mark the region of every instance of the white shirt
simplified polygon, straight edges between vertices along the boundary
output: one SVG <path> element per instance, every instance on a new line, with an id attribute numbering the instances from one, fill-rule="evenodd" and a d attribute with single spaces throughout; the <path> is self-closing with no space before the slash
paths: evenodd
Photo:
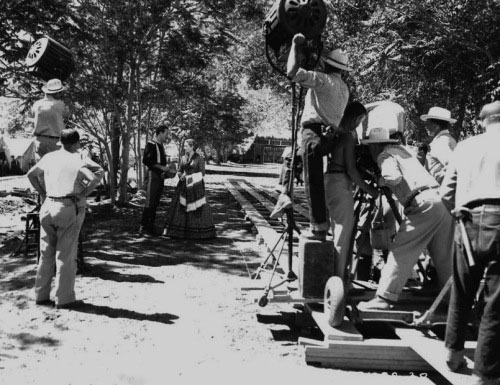
<path id="1" fill-rule="evenodd" d="M 68 152 L 63 147 L 62 149 L 48 153 L 32 168 L 38 173 L 43 173 L 43 179 L 47 196 L 56 197 L 62 197 L 70 195 L 76 195 L 82 192 L 85 187 L 90 183 L 100 179 L 102 175 L 102 169 L 97 165 L 100 172 L 93 173 L 87 166 L 89 162 L 94 163 L 87 159 L 82 159 L 81 154 Z"/>
<path id="2" fill-rule="evenodd" d="M 454 138 L 450 134 L 448 130 L 441 130 L 434 138 L 430 144 L 430 149 L 426 156 L 426 168 L 433 177 L 441 184 L 445 174 L 446 167 L 457 144 Z"/>
<path id="3" fill-rule="evenodd" d="M 34 115 L 35 129 L 34 133 L 40 135 L 54 136 L 59 137 L 61 132 L 65 127 L 64 118 L 69 115 L 69 110 L 63 101 L 56 99 L 50 95 L 46 95 L 44 98 L 35 102 L 32 109 Z"/>
<path id="4" fill-rule="evenodd" d="M 305 99 L 301 122 L 302 126 L 309 123 L 322 123 L 328 126 L 338 127 L 343 116 L 349 97 L 349 92 L 347 86 L 342 79 L 339 73 L 326 74 L 321 72 L 313 71 L 307 71 L 300 67 L 293 80 L 308 89 Z"/>
<path id="5" fill-rule="evenodd" d="M 387 145 L 377 159 L 377 162 L 381 171 L 381 175 L 384 181 L 391 189 L 399 201 L 403 206 L 407 205 L 413 193 L 419 189 L 426 187 L 439 187 L 434 178 L 428 173 L 409 149 L 401 145 Z"/>
<path id="6" fill-rule="evenodd" d="M 460 207 L 466 204 L 477 200 L 490 199 L 500 199 L 500 152 L 498 147 L 500 142 L 500 123 L 496 123 L 487 127 L 485 133 L 471 137 L 459 143 L 454 151 L 448 164 L 445 176 L 440 191 L 443 202 L 446 206 L 450 210 L 456 207 Z"/>

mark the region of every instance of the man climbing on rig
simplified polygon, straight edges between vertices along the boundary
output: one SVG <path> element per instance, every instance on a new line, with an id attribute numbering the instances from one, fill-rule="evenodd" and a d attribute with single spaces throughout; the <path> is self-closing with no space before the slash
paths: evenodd
<path id="1" fill-rule="evenodd" d="M 301 136 L 300 153 L 302 157 L 306 199 L 308 203 L 310 220 L 310 232 L 301 234 L 303 238 L 325 241 L 329 226 L 326 209 L 323 170 L 323 158 L 328 152 L 329 144 L 322 130 L 328 126 L 338 128 L 349 98 L 349 90 L 342 78 L 342 73 L 353 71 L 348 65 L 348 56 L 338 48 L 324 56 L 320 62 L 323 68 L 309 71 L 301 67 L 304 57 L 304 46 L 306 42 L 305 36 L 299 33 L 294 36 L 287 64 L 287 76 L 293 81 L 307 88 L 301 122 L 302 127 Z M 286 182 L 283 191 L 279 198 L 272 217 L 283 211 L 292 204 Z"/>

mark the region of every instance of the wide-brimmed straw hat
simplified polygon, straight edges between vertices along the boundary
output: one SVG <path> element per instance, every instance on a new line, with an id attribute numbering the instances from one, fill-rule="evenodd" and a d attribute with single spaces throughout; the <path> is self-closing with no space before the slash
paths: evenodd
<path id="1" fill-rule="evenodd" d="M 451 112 L 448 110 L 444 108 L 438 107 L 432 107 L 431 109 L 430 107 L 428 114 L 421 115 L 421 117 L 420 117 L 422 121 L 426 121 L 430 119 L 437 120 L 441 120 L 446 121 L 450 123 L 455 123 L 456 119 L 451 118 Z"/>
<path id="2" fill-rule="evenodd" d="M 324 62 L 332 66 L 349 72 L 353 69 L 348 66 L 348 58 L 347 54 L 340 49 L 336 49 L 332 51 L 331 51 L 325 55 L 323 55 L 323 58 Z"/>
<path id="3" fill-rule="evenodd" d="M 494 101 L 494 102 L 484 105 L 478 117 L 482 120 L 495 116 L 500 116 L 500 101 Z"/>
<path id="4" fill-rule="evenodd" d="M 42 87 L 42 91 L 47 94 L 52 94 L 60 92 L 65 90 L 67 88 L 63 86 L 61 80 L 57 79 L 52 79 L 46 82 L 48 83 Z"/>
<path id="5" fill-rule="evenodd" d="M 363 144 L 367 144 L 386 143 L 396 143 L 399 141 L 396 139 L 392 139 L 390 138 L 390 134 L 388 129 L 384 127 L 375 127 L 370 130 L 368 139 L 365 139 L 361 140 L 362 145 Z"/>

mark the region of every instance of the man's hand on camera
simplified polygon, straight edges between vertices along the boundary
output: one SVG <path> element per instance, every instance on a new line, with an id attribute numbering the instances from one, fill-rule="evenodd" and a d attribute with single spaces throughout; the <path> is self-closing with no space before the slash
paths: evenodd
<path id="1" fill-rule="evenodd" d="M 304 35 L 300 33 L 296 33 L 298 34 L 295 34 L 292 41 L 293 43 L 294 44 L 299 46 L 304 44 L 306 41 L 306 39 Z"/>

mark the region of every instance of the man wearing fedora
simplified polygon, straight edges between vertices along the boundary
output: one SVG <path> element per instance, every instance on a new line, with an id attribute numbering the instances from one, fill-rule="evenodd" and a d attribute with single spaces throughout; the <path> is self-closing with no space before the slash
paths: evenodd
<path id="1" fill-rule="evenodd" d="M 389 138 L 389 130 L 384 127 L 373 127 L 369 133 L 369 138 L 360 142 L 368 145 L 373 158 L 377 163 L 381 173 L 379 185 L 389 187 L 404 208 L 405 217 L 389 247 L 389 254 L 385 265 L 382 270 L 378 288 L 374 299 L 359 304 L 360 310 L 386 310 L 392 308 L 392 303 L 397 302 L 402 291 L 421 253 L 427 248 L 435 266 L 439 285 L 444 286 L 451 273 L 451 249 L 453 239 L 452 218 L 442 203 L 437 189 L 439 185 L 407 148 L 398 144 L 398 140 Z"/>
<path id="2" fill-rule="evenodd" d="M 32 108 L 32 112 L 34 116 L 34 131 L 36 152 L 39 158 L 49 152 L 55 151 L 60 148 L 59 139 L 62 131 L 66 128 L 65 121 L 69 116 L 69 110 L 66 104 L 60 98 L 61 93 L 66 89 L 59 79 L 51 79 L 41 88 L 45 95 L 44 98 L 35 102 Z"/>
<path id="3" fill-rule="evenodd" d="M 472 306 L 479 286 L 484 276 L 484 308 L 480 323 L 474 361 L 473 384 L 478 385 L 500 384 L 500 356 L 498 352 L 500 344 L 500 154 L 498 147 L 500 140 L 500 100 L 484 105 L 479 116 L 484 133 L 467 139 L 458 144 L 449 162 L 441 188 L 441 195 L 444 205 L 457 216 L 464 226 L 457 226 L 455 241 L 455 250 L 452 266 L 453 279 L 445 340 L 445 344 L 449 351 L 447 362 L 451 370 L 458 370 L 464 363 L 464 338 Z"/>
<path id="4" fill-rule="evenodd" d="M 339 49 L 333 50 L 322 58 L 323 71 L 317 70 L 309 71 L 300 67 L 303 57 L 303 46 L 306 40 L 304 36 L 299 33 L 294 36 L 287 64 L 287 76 L 293 81 L 308 89 L 305 98 L 301 122 L 302 128 L 300 150 L 303 162 L 303 170 L 305 186 L 305 193 L 309 208 L 310 226 L 310 233 L 302 235 L 307 238 L 325 241 L 329 226 L 324 193 L 323 166 L 323 158 L 328 152 L 329 145 L 322 132 L 324 127 L 338 128 L 349 98 L 349 90 L 341 76 L 343 71 L 350 71 L 347 55 Z M 287 203 L 291 203 L 286 191 L 278 199 L 277 207 L 286 207 Z"/>
<path id="5" fill-rule="evenodd" d="M 440 107 L 432 107 L 427 114 L 421 115 L 420 119 L 426 123 L 426 127 L 428 134 L 432 140 L 429 145 L 429 150 L 426 156 L 426 160 L 425 165 L 430 174 L 441 184 L 444 177 L 445 171 L 451 155 L 457 144 L 456 140 L 451 136 L 449 131 L 450 125 L 457 121 L 451 117 L 451 111 Z"/>

